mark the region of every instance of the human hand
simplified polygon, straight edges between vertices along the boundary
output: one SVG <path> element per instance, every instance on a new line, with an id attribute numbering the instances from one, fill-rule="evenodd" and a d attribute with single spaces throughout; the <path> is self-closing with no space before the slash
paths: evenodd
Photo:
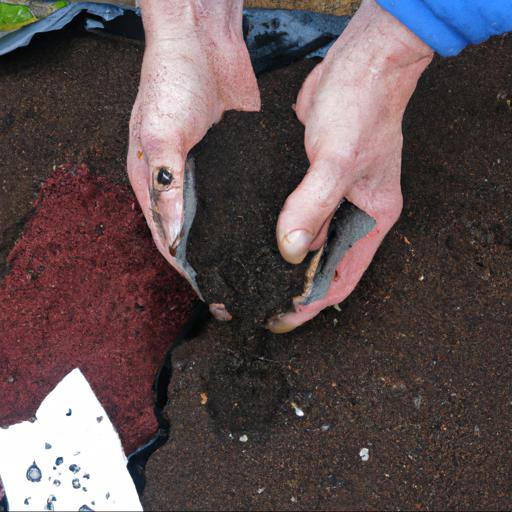
<path id="1" fill-rule="evenodd" d="M 282 256 L 290 263 L 299 264 L 310 251 L 317 250 L 324 244 L 329 224 L 341 201 L 345 198 L 375 219 L 377 224 L 369 234 L 358 241 L 339 263 L 327 294 L 320 300 L 307 304 L 304 296 L 294 298 L 294 311 L 274 316 L 267 325 L 272 332 L 288 332 L 315 316 L 325 307 L 341 302 L 352 292 L 370 263 L 382 240 L 399 217 L 402 207 L 400 179 L 402 140 L 401 124 L 404 111 L 420 76 L 432 59 L 433 51 L 404 26 L 372 0 L 364 0 L 359 10 L 321 63 L 316 66 L 302 86 L 296 105 L 297 116 L 305 126 L 305 148 L 310 164 L 307 174 L 299 186 L 286 200 L 277 225 L 277 240 Z"/>
<path id="2" fill-rule="evenodd" d="M 203 137 L 209 128 L 221 119 L 223 112 L 227 110 L 257 111 L 260 107 L 259 91 L 242 33 L 242 0 L 142 0 L 141 5 L 146 38 L 146 45 L 138 93 L 131 116 L 128 167 L 129 178 L 159 251 L 185 278 L 191 280 L 182 262 L 175 257 L 177 248 L 182 238 L 185 213 L 184 203 L 185 165 L 187 154 Z"/>

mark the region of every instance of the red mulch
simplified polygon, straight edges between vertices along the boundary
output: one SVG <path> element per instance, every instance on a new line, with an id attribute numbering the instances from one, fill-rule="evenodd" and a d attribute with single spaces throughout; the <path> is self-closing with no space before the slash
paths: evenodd
<path id="1" fill-rule="evenodd" d="M 119 432 L 126 452 L 130 452 L 150 438 L 158 427 L 152 409 L 152 382 L 167 349 L 189 314 L 192 293 L 187 284 L 169 266 L 154 247 L 147 226 L 130 190 L 107 183 L 105 179 L 91 174 L 85 166 L 75 167 L 68 165 L 58 170 L 44 185 L 36 204 L 36 212 L 9 257 L 11 272 L 0 284 L 0 427 L 32 417 L 40 402 L 69 371 L 78 366 L 82 370 Z"/>

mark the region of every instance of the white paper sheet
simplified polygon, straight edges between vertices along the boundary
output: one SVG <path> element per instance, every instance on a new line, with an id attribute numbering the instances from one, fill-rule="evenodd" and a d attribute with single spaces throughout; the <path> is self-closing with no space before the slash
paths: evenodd
<path id="1" fill-rule="evenodd" d="M 142 510 L 135 487 L 126 467 L 127 461 L 118 435 L 87 381 L 79 369 L 75 369 L 67 375 L 43 401 L 36 414 L 37 421 L 20 423 L 5 429 L 0 429 L 0 474 L 11 510 L 107 510 Z"/>

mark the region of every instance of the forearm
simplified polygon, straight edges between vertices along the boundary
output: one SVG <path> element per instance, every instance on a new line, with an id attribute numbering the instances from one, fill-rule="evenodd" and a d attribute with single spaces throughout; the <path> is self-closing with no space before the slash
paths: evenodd
<path id="1" fill-rule="evenodd" d="M 358 52 L 365 51 L 380 67 L 387 66 L 404 66 L 432 58 L 433 50 L 393 16 L 379 6 L 374 0 L 363 0 L 360 7 L 342 35 L 343 41 L 343 46 L 354 43 L 358 45 Z"/>
<path id="2" fill-rule="evenodd" d="M 384 91 L 394 91 L 387 99 L 382 98 L 389 110 L 403 111 L 416 86 L 417 81 L 432 59 L 433 51 L 414 34 L 387 12 L 379 7 L 374 0 L 365 0 L 343 33 L 324 59 L 324 65 L 329 68 L 332 79 L 337 81 L 340 87 L 357 87 L 356 84 L 373 83 L 374 94 L 378 95 Z M 346 65 L 349 60 L 352 65 Z"/>

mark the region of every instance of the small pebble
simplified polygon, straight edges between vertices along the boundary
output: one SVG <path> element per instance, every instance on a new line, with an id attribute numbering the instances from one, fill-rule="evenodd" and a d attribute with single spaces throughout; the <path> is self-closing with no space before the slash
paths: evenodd
<path id="1" fill-rule="evenodd" d="M 50 443 L 46 442 L 45 443 L 45 449 L 48 450 L 52 448 L 52 445 Z"/>
<path id="2" fill-rule="evenodd" d="M 291 405 L 295 412 L 296 416 L 301 417 L 303 417 L 305 413 L 304 412 L 300 407 L 299 408 L 295 402 L 291 402 Z"/>
<path id="3" fill-rule="evenodd" d="M 78 478 L 76 478 L 72 480 L 72 485 L 74 489 L 79 489 L 81 486 L 80 482 Z"/>
<path id="4" fill-rule="evenodd" d="M 365 462 L 369 460 L 369 452 L 368 448 L 364 447 L 366 448 L 361 448 L 359 455 L 362 461 Z"/>
<path id="5" fill-rule="evenodd" d="M 321 430 L 324 432 L 326 432 L 330 430 L 330 426 L 329 424 L 325 424 L 321 426 Z"/>
<path id="6" fill-rule="evenodd" d="M 244 434 L 240 436 L 239 439 L 240 442 L 244 443 L 248 442 L 249 439 L 247 435 L 245 434 Z"/>
<path id="7" fill-rule="evenodd" d="M 257 491 L 258 494 L 262 494 L 264 492 L 265 488 L 263 486 L 262 488 L 258 488 Z"/>
<path id="8" fill-rule="evenodd" d="M 78 473 L 80 471 L 80 467 L 79 466 L 75 464 L 71 464 L 69 467 L 69 470 L 73 473 Z"/>

